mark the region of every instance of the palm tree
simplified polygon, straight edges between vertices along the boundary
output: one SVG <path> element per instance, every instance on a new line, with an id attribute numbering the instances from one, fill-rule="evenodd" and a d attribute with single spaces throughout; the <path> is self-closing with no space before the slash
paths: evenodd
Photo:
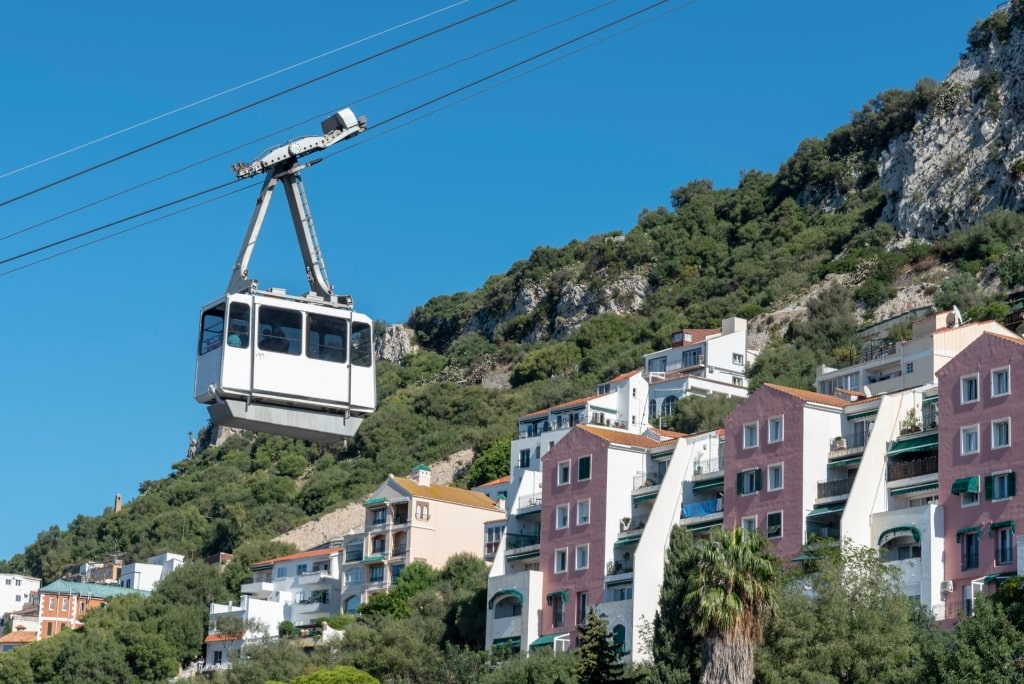
<path id="1" fill-rule="evenodd" d="M 754 650 L 763 640 L 763 626 L 775 610 L 777 581 L 781 561 L 772 553 L 768 541 L 758 533 L 739 528 L 732 530 L 716 528 L 710 537 L 696 546 L 694 568 L 689 577 L 683 602 L 684 612 L 690 615 L 695 634 L 703 638 L 701 646 L 701 683 L 706 684 L 742 684 L 754 681 Z"/>

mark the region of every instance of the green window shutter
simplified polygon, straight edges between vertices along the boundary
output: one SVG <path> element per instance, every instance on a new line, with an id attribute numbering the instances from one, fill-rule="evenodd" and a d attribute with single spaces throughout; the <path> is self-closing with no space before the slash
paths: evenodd
<path id="1" fill-rule="evenodd" d="M 737 474 L 737 491 L 740 495 L 746 493 L 743 488 L 743 473 L 741 472 Z"/>
<path id="2" fill-rule="evenodd" d="M 762 487 L 762 474 L 761 469 L 756 469 L 754 477 L 754 491 L 760 491 Z"/>
<path id="3" fill-rule="evenodd" d="M 991 500 L 994 498 L 993 477 L 991 476 L 985 476 L 984 481 L 984 495 L 986 500 Z"/>
<path id="4" fill-rule="evenodd" d="M 1015 473 L 1012 472 L 1007 475 L 1008 481 L 1008 496 L 1015 496 Z"/>

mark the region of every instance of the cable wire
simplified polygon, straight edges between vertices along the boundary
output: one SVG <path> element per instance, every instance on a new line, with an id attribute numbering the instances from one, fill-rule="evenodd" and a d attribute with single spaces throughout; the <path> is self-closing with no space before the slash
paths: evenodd
<path id="1" fill-rule="evenodd" d="M 447 6 L 364 37 L 256 78 L 170 110 L 164 113 L 120 129 L 39 160 L 0 174 L 0 179 L 8 177 L 113 138 L 120 135 L 142 127 L 266 80 L 347 49 L 416 23 L 466 3 L 471 0 L 459 0 Z"/>
<path id="2" fill-rule="evenodd" d="M 670 0 L 659 0 L 654 3 L 555 46 L 542 51 L 467 84 L 390 117 L 373 127 L 372 131 L 379 131 L 368 139 L 358 140 L 342 149 L 324 154 L 322 158 L 328 158 L 359 146 L 472 98 L 618 36 L 688 6 L 695 4 L 698 0 L 691 0 L 669 10 L 567 53 L 535 67 L 421 115 L 405 123 L 381 131 L 377 130 L 401 118 L 505 73 L 519 66 L 526 64 L 567 46 L 670 2 Z M 1 260 L 0 266 L 135 219 L 216 191 L 240 182 L 236 179 L 154 207 L 81 232 Z M 0 272 L 0 277 L 121 234 L 222 198 L 256 185 L 251 183 L 223 195 L 145 222 L 104 237 L 7 271 Z"/>
<path id="3" fill-rule="evenodd" d="M 0 202 L 0 208 L 10 204 L 140 153 L 177 138 L 233 116 L 322 80 L 441 33 L 517 2 L 519 0 L 506 0 L 497 5 L 416 37 L 343 66 L 267 96 L 157 140 L 135 148 L 106 160 Z"/>

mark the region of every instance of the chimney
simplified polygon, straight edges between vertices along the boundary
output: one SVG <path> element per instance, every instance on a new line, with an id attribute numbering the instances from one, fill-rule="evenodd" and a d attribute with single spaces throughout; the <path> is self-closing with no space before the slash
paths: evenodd
<path id="1" fill-rule="evenodd" d="M 423 464 L 418 464 L 412 471 L 410 477 L 416 484 L 427 487 L 431 486 L 431 470 Z"/>

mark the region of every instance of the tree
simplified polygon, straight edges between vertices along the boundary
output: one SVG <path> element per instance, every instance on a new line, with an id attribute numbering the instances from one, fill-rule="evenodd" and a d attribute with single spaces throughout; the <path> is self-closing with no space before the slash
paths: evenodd
<path id="1" fill-rule="evenodd" d="M 510 460 L 511 438 L 502 438 L 491 443 L 478 455 L 474 459 L 469 468 L 467 487 L 474 487 L 499 478 L 509 474 Z"/>
<path id="2" fill-rule="evenodd" d="M 742 402 L 742 398 L 715 394 L 707 396 L 689 395 L 676 402 L 670 421 L 671 429 L 688 434 L 710 431 L 722 427 L 726 416 Z"/>
<path id="3" fill-rule="evenodd" d="M 758 679 L 767 683 L 804 681 L 810 671 L 816 673 L 817 681 L 841 684 L 923 681 L 921 644 L 936 627 L 931 617 L 922 615 L 923 608 L 903 594 L 899 570 L 881 561 L 876 550 L 823 539 L 805 547 L 803 555 L 813 559 L 784 577 L 779 591 L 777 612 L 766 629 L 765 646 L 757 652 Z"/>
<path id="4" fill-rule="evenodd" d="M 609 632 L 607 620 L 598 616 L 593 607 L 590 607 L 585 622 L 578 626 L 579 634 L 579 645 L 577 649 L 577 663 L 573 673 L 580 684 L 598 684 L 621 681 L 623 669 L 619 659 L 620 654 L 618 649 L 612 642 L 612 636 Z"/>
<path id="5" fill-rule="evenodd" d="M 327 670 L 323 670 L 313 674 L 301 676 L 292 680 L 290 684 L 379 684 L 379 680 L 367 673 L 350 666 L 339 665 Z"/>
<path id="6" fill-rule="evenodd" d="M 754 649 L 763 641 L 763 625 L 774 614 L 780 561 L 771 551 L 767 539 L 758 533 L 738 528 L 731 530 L 715 528 L 709 538 L 696 545 L 693 570 L 687 579 L 687 589 L 682 608 L 691 613 L 695 633 L 703 638 L 701 647 L 702 655 L 701 681 L 707 684 L 749 683 L 754 681 Z"/>
<path id="7" fill-rule="evenodd" d="M 658 611 L 654 619 L 650 648 L 658 681 L 685 682 L 698 681 L 700 674 L 700 640 L 693 632 L 689 613 L 681 610 L 687 591 L 688 578 L 695 569 L 695 545 L 692 535 L 688 529 L 682 526 L 674 526 L 666 557 L 664 577 L 660 594 Z"/>
<path id="8" fill-rule="evenodd" d="M 942 684 L 964 684 L 983 681 L 987 684 L 1007 684 L 1024 680 L 1024 636 L 1009 620 L 1002 605 L 985 597 L 978 597 L 975 601 L 973 617 L 961 619 L 956 625 L 953 646 L 941 663 Z"/>

